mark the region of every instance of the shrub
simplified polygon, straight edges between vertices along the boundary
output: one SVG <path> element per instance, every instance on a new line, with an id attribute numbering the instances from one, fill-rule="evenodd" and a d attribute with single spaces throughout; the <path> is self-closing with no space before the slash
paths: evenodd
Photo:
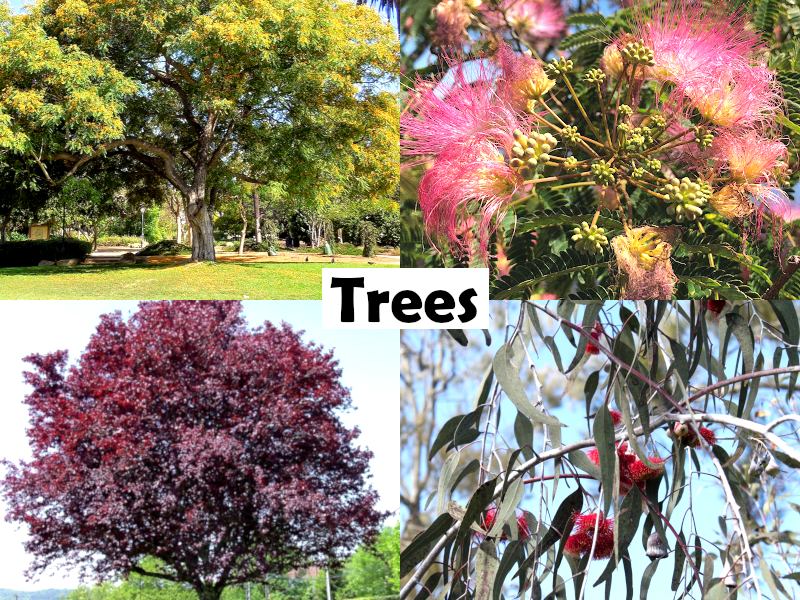
<path id="1" fill-rule="evenodd" d="M 166 256 L 187 255 L 191 255 L 191 247 L 178 243 L 174 240 L 162 240 L 151 245 L 139 252 L 139 256 Z"/>
<path id="2" fill-rule="evenodd" d="M 400 215 L 398 210 L 383 210 L 350 218 L 342 223 L 343 235 L 344 239 L 353 241 L 355 243 L 363 243 L 361 232 L 362 232 L 362 222 L 370 222 L 377 228 L 377 239 L 376 244 L 385 247 L 397 247 L 400 243 Z"/>
<path id="3" fill-rule="evenodd" d="M 15 231 L 11 231 L 6 233 L 6 241 L 27 241 L 29 238 L 24 234 Z"/>
<path id="4" fill-rule="evenodd" d="M 121 236 L 109 235 L 107 236 L 102 236 L 98 237 L 97 244 L 99 246 L 128 246 L 132 244 L 137 244 L 138 246 L 141 242 L 141 237 L 133 236 Z"/>
<path id="5" fill-rule="evenodd" d="M 54 261 L 76 258 L 82 261 L 92 250 L 92 243 L 72 238 L 54 238 L 46 240 L 36 240 L 10 241 L 0 245 L 0 267 L 21 267 L 36 266 L 41 260 Z"/>

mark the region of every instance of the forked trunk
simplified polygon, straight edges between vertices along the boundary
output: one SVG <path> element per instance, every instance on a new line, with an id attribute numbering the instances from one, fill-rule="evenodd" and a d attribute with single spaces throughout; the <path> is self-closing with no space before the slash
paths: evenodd
<path id="1" fill-rule="evenodd" d="M 203 261 L 215 261 L 215 254 L 212 216 L 208 206 L 205 201 L 205 190 L 196 188 L 191 190 L 188 200 L 186 215 L 191 228 L 192 250 L 191 260 L 196 262 Z"/>

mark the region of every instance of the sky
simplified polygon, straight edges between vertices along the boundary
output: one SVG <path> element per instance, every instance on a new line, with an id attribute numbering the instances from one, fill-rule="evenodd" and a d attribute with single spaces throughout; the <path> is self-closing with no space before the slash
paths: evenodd
<path id="1" fill-rule="evenodd" d="M 325 330 L 321 328 L 320 303 L 315 301 L 252 301 L 243 303 L 244 315 L 252 328 L 268 320 L 277 323 L 284 320 L 297 329 L 306 330 L 303 338 L 333 350 L 340 363 L 343 384 L 351 389 L 354 409 L 341 417 L 347 426 L 359 426 L 362 433 L 357 443 L 372 450 L 375 455 L 371 463 L 372 484 L 381 496 L 378 510 L 396 512 L 399 507 L 399 401 L 398 332 L 387 330 Z M 137 302 L 58 301 L 46 302 L 6 301 L 4 307 L 3 342 L 0 346 L 0 402 L 3 408 L 0 423 L 0 457 L 16 462 L 30 457 L 25 431 L 28 424 L 27 407 L 21 402 L 29 389 L 22 381 L 22 372 L 27 369 L 21 358 L 33 353 L 43 353 L 61 349 L 69 349 L 71 361 L 77 359 L 95 329 L 99 315 L 120 309 L 125 317 L 137 308 Z M 23 573 L 31 560 L 22 546 L 27 537 L 24 529 L 0 519 L 0 588 L 28 591 L 55 588 L 75 588 L 78 584 L 77 574 L 62 570 L 49 570 L 35 582 L 26 581 Z M 5 516 L 6 504 L 0 498 L 0 513 Z"/>
<path id="2" fill-rule="evenodd" d="M 686 512 L 691 504 L 699 533 L 714 542 L 722 538 L 717 518 L 723 513 L 724 503 L 720 488 L 708 477 L 694 477 L 691 494 L 685 494 L 673 513 L 672 520 L 676 527 L 688 532 L 690 527 Z M 457 361 L 467 383 L 437 404 L 436 433 L 451 416 L 466 412 L 458 399 L 465 398 L 470 406 L 481 376 L 466 352 L 486 352 L 492 357 L 504 342 L 498 319 L 499 312 L 495 310 L 491 330 L 492 344 L 486 349 L 481 332 L 470 332 L 470 345 L 466 350 L 458 348 Z M 559 407 L 548 406 L 553 415 L 567 425 L 562 432 L 564 445 L 590 436 L 586 423 L 582 380 Z M 529 344 L 529 351 L 546 389 L 550 392 L 545 400 L 561 395 L 566 378 L 558 373 L 552 356 L 537 337 L 534 341 L 538 356 Z M 678 597 L 670 589 L 674 560 L 672 554 L 658 566 L 650 587 L 650 597 L 660 599 Z M 641 548 L 641 523 L 631 545 L 634 597 L 638 598 L 642 575 L 649 561 Z M 540 315 L 544 335 L 553 335 L 565 366 L 571 361 L 575 351 L 554 321 Z M 512 449 L 517 447 L 511 433 L 516 412 L 508 399 L 502 396 L 500 433 L 512 436 L 497 444 L 502 448 L 509 444 Z M 605 598 L 603 584 L 595 588 L 591 587 L 605 567 L 603 561 L 593 563 L 587 585 L 586 600 Z M 566 479 L 559 483 L 555 498 L 550 499 L 550 515 L 576 487 Z M 527 489 L 520 506 L 536 514 L 539 502 L 539 487 L 535 486 Z M 766 360 L 764 368 L 770 368 L 775 346 L 766 338 L 756 339 L 756 354 L 762 350 Z M 621 569 L 613 577 L 611 598 L 625 598 L 625 578 Z M 671 443 L 661 430 L 653 434 L 659 456 L 666 457 L 670 453 Z M 732 454 L 735 444 L 730 433 L 724 434 L 719 426 L 712 426 L 719 436 L 722 447 Z M 726 374 L 733 377 L 738 348 L 733 340 L 729 347 Z M 605 364 L 605 359 L 600 356 L 591 358 L 582 369 L 584 376 Z M 800 518 L 787 514 L 782 530 L 797 531 L 800 526 Z M 465 506 L 471 491 L 461 485 L 452 499 Z M 619 323 L 617 303 L 606 303 L 606 311 Z M 401 457 L 403 474 L 409 472 L 410 463 L 408 453 Z M 564 560 L 558 573 L 566 579 L 570 577 L 570 569 Z M 797 503 L 800 496 L 797 489 L 787 486 L 786 492 L 792 496 L 792 501 Z M 553 584 L 551 575 L 541 587 L 545 595 L 551 591 Z M 760 397 L 768 402 L 775 394 L 763 386 Z M 511 303 L 510 322 L 516 322 L 518 303 Z M 537 431 L 533 445 L 538 452 L 542 444 L 541 434 Z M 585 487 L 597 497 L 598 485 L 584 482 Z M 694 379 L 704 380 L 706 373 L 701 366 Z M 598 407 L 602 393 L 598 390 L 594 398 L 593 408 Z M 715 563 L 715 573 L 718 577 L 722 566 L 718 557 Z M 765 597 L 771 597 L 763 580 L 761 584 Z M 701 455 L 702 467 L 714 469 Z M 688 331 L 680 331 L 684 343 L 688 342 Z M 558 303 L 550 302 L 546 304 L 554 313 Z M 567 596 L 573 598 L 573 586 L 569 582 Z M 674 536 L 667 536 L 670 548 L 674 548 Z M 666 484 L 662 481 L 661 498 L 666 495 Z M 527 388 L 529 397 L 534 398 L 533 385 Z M 407 518 L 407 510 L 401 509 L 401 521 Z M 572 321 L 580 323 L 582 309 Z M 625 303 L 628 308 L 635 310 L 634 303 Z M 704 540 L 703 547 L 709 549 L 711 545 Z M 671 463 L 667 470 L 671 479 Z M 430 505 L 435 513 L 435 502 Z M 508 455 L 501 454 L 505 462 Z M 711 321 L 709 327 L 716 328 Z"/>

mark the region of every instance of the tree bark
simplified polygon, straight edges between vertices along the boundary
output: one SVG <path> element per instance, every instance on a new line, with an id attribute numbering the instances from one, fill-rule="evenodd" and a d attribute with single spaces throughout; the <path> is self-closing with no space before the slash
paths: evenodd
<path id="1" fill-rule="evenodd" d="M 212 216 L 205 198 L 205 185 L 196 185 L 189 190 L 187 201 L 187 219 L 191 227 L 192 239 L 192 253 L 191 260 L 195 262 L 206 261 L 215 261 L 215 254 Z"/>
<path id="2" fill-rule="evenodd" d="M 260 200 L 258 194 L 257 188 L 254 187 L 252 192 L 254 208 L 255 239 L 258 244 L 262 244 L 261 221 Z"/>
<path id="3" fill-rule="evenodd" d="M 97 250 L 98 227 L 98 223 L 96 220 L 93 224 L 93 251 Z"/>
<path id="4" fill-rule="evenodd" d="M 2 220 L 2 224 L 0 226 L 0 243 L 6 243 L 6 232 L 7 224 L 9 219 L 9 215 L 4 215 Z"/>
<path id="5" fill-rule="evenodd" d="M 246 235 L 247 225 L 246 212 L 245 208 L 244 203 L 241 199 L 237 198 L 240 216 L 243 222 L 238 252 L 239 256 L 243 254 Z"/>

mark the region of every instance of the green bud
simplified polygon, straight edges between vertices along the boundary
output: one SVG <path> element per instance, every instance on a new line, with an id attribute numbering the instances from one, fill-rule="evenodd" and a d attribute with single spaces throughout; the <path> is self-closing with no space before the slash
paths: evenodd
<path id="1" fill-rule="evenodd" d="M 574 234 L 571 238 L 579 252 L 590 254 L 602 252 L 604 246 L 608 245 L 608 241 L 603 228 L 599 228 L 595 225 L 590 225 L 585 221 L 573 229 Z"/>
<path id="2" fill-rule="evenodd" d="M 621 49 L 620 52 L 623 58 L 631 64 L 641 64 L 645 66 L 655 66 L 653 51 L 641 42 L 631 42 Z"/>
<path id="3" fill-rule="evenodd" d="M 702 214 L 702 208 L 707 202 L 711 194 L 711 187 L 708 183 L 701 181 L 696 183 L 685 176 L 681 181 L 676 178 L 671 179 L 669 183 L 665 184 L 662 189 L 668 204 L 667 213 L 674 216 L 679 223 L 685 220 L 693 221 Z"/>
<path id="4" fill-rule="evenodd" d="M 591 171 L 594 181 L 599 185 L 603 185 L 603 186 L 612 184 L 615 180 L 614 174 L 616 173 L 616 169 L 607 164 L 605 160 L 600 160 L 599 162 L 595 163 L 591 166 Z"/>
<path id="5" fill-rule="evenodd" d="M 599 69 L 589 69 L 584 76 L 584 82 L 592 84 L 599 84 L 603 82 L 605 78 L 605 74 Z"/>
<path id="6" fill-rule="evenodd" d="M 574 64 L 572 60 L 568 60 L 562 57 L 557 58 L 552 58 L 550 64 L 546 65 L 551 73 L 556 75 L 565 76 L 574 70 Z"/>

